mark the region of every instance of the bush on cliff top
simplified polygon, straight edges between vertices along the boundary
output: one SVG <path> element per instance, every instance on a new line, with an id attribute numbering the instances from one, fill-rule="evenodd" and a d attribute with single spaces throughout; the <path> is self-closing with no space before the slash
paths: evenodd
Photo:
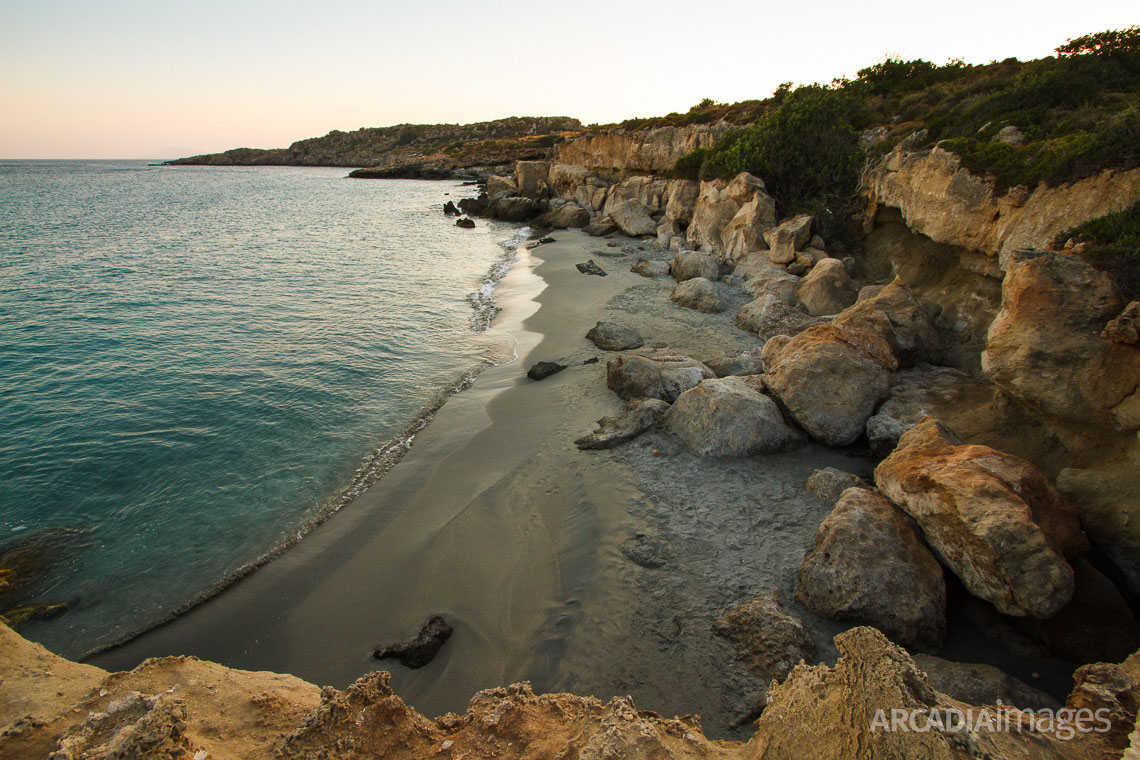
<path id="1" fill-rule="evenodd" d="M 1140 201 L 1124 210 L 1091 220 L 1057 235 L 1054 241 L 1059 247 L 1071 240 L 1086 245 L 1080 256 L 1094 266 L 1108 272 L 1125 302 L 1140 299 Z"/>

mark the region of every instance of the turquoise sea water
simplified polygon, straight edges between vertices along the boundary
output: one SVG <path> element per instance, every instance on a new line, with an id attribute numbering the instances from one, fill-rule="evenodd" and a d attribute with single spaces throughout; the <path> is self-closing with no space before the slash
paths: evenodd
<path id="1" fill-rule="evenodd" d="M 443 201 L 463 194 L 458 182 L 346 180 L 345 169 L 150 167 L 141 162 L 0 162 L 0 552 L 47 531 L 50 564 L 28 598 L 71 603 L 69 610 L 52 620 L 27 625 L 23 633 L 71 657 L 152 623 L 289 538 L 336 500 L 368 457 L 489 355 L 502 356 L 503 345 L 473 328 L 472 296 L 510 253 L 498 244 L 518 231 L 504 224 L 461 230 L 440 212 Z"/>

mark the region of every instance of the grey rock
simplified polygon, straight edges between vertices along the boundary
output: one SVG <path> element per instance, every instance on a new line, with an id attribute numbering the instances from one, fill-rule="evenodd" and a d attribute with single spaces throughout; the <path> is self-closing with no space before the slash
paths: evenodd
<path id="1" fill-rule="evenodd" d="M 579 272 L 588 275 L 607 276 L 607 273 L 603 270 L 591 259 L 584 263 L 578 263 L 575 265 Z"/>
<path id="2" fill-rule="evenodd" d="M 817 316 L 838 314 L 856 301 L 858 292 L 845 270 L 842 263 L 836 259 L 827 258 L 819 261 L 797 285 L 796 294 L 798 300 L 804 304 L 810 314 Z"/>
<path id="3" fill-rule="evenodd" d="M 635 200 L 626 200 L 609 209 L 609 214 L 615 224 L 626 234 L 632 237 L 637 237 L 656 234 L 657 224 L 650 215 L 645 206 Z"/>
<path id="4" fill-rule="evenodd" d="M 638 348 L 644 345 L 644 340 L 636 329 L 616 323 L 607 321 L 600 321 L 587 333 L 586 338 L 592 341 L 598 348 L 611 351 L 617 351 Z"/>
<path id="5" fill-rule="evenodd" d="M 743 352 L 721 356 L 704 362 L 718 377 L 737 376 L 762 374 L 763 367 L 759 351 L 751 352 Z"/>
<path id="6" fill-rule="evenodd" d="M 654 398 L 636 398 L 630 400 L 625 411 L 615 416 L 603 417 L 597 421 L 598 428 L 590 434 L 574 441 L 577 447 L 584 450 L 596 450 L 613 448 L 640 435 L 660 422 L 669 407 L 667 402 Z"/>
<path id="7" fill-rule="evenodd" d="M 670 264 L 670 273 L 679 282 L 698 277 L 702 277 L 709 280 L 716 280 L 719 276 L 719 266 L 711 256 L 693 251 L 682 251 L 675 254 Z"/>
<path id="8" fill-rule="evenodd" d="M 619 396 L 627 400 L 639 397 L 657 398 L 672 404 L 681 393 L 696 386 L 703 380 L 714 377 L 713 372 L 700 362 L 684 356 L 668 356 L 653 358 L 637 355 L 618 357 L 607 364 L 607 386 Z"/>
<path id="9" fill-rule="evenodd" d="M 767 593 L 731 607 L 717 617 L 713 624 L 713 631 L 733 643 L 736 658 L 744 663 L 749 670 L 763 681 L 782 680 L 801 661 L 812 662 L 816 653 L 815 646 L 800 620 L 789 614 L 784 608 L 776 595 Z"/>
<path id="10" fill-rule="evenodd" d="M 920 303 L 900 279 L 896 278 L 873 295 L 859 300 L 836 316 L 833 323 L 837 325 L 865 329 L 878 335 L 888 343 L 901 366 L 907 366 L 937 353 L 938 336 L 928 316 L 927 307 Z"/>
<path id="11" fill-rule="evenodd" d="M 408 668 L 417 669 L 430 663 L 453 633 L 453 629 L 442 616 L 435 615 L 428 620 L 414 639 L 375 649 L 372 655 L 377 659 L 396 659 Z"/>
<path id="12" fill-rule="evenodd" d="M 669 276 L 669 266 L 667 262 L 655 261 L 643 258 L 639 258 L 631 267 L 631 272 L 650 278 Z"/>
<path id="13" fill-rule="evenodd" d="M 960 701 L 973 705 L 995 705 L 999 702 L 1022 709 L 1034 710 L 1049 709 L 1055 710 L 1063 706 L 1055 698 L 1013 677 L 997 668 L 986 664 L 954 662 L 928 654 L 918 654 L 913 657 L 916 665 L 927 674 L 932 686 L 938 691 Z"/>
<path id="14" fill-rule="evenodd" d="M 795 335 L 812 326 L 824 324 L 825 320 L 817 317 L 812 317 L 773 294 L 766 294 L 757 298 L 740 309 L 734 318 L 734 325 L 743 330 L 756 335 L 764 341 L 778 335 Z"/>
<path id="15" fill-rule="evenodd" d="M 528 378 L 537 381 L 543 380 L 567 368 L 563 365 L 556 362 L 546 361 L 541 361 L 531 366 L 527 373 Z"/>
<path id="16" fill-rule="evenodd" d="M 476 224 L 475 224 L 474 220 L 467 218 L 461 218 L 456 221 L 456 226 L 462 228 L 475 228 Z"/>
<path id="17" fill-rule="evenodd" d="M 668 563 L 669 555 L 667 547 L 660 539 L 641 533 L 637 533 L 623 542 L 620 548 L 622 555 L 639 566 L 649 569 L 655 569 L 663 566 Z"/>
<path id="18" fill-rule="evenodd" d="M 871 490 L 873 485 L 857 475 L 831 467 L 826 467 L 814 471 L 807 481 L 806 490 L 815 494 L 829 503 L 834 505 L 844 491 L 853 487 Z"/>
<path id="19" fill-rule="evenodd" d="M 798 215 L 764 232 L 764 236 L 769 248 L 769 258 L 774 263 L 786 264 L 794 261 L 796 252 L 804 248 L 811 238 L 811 227 L 812 219 L 810 215 Z"/>
<path id="20" fill-rule="evenodd" d="M 714 282 L 702 277 L 697 277 L 677 283 L 670 295 L 670 300 L 679 306 L 707 313 L 716 313 L 724 310 Z"/>
<path id="21" fill-rule="evenodd" d="M 592 236 L 601 237 L 612 234 L 618 230 L 618 227 L 610 217 L 606 216 L 595 216 L 591 222 L 583 228 L 586 233 Z"/>
<path id="22" fill-rule="evenodd" d="M 805 442 L 801 433 L 788 425 L 775 402 L 762 392 L 763 382 L 754 376 L 707 379 L 681 394 L 667 413 L 664 420 L 665 429 L 679 438 L 693 453 L 718 456 L 748 456 L 786 451 L 799 447 Z"/>

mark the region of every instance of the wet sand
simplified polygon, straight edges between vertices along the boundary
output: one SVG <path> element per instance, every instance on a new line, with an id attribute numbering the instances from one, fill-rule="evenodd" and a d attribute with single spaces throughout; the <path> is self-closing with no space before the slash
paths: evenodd
<path id="1" fill-rule="evenodd" d="M 187 654 L 246 669 L 285 671 L 313 682 L 341 687 L 375 668 L 391 670 L 396 693 L 428 716 L 462 710 L 476 690 L 529 679 L 537 691 L 567 691 L 598 696 L 632 695 L 639 707 L 666 714 L 700 713 L 710 737 L 747 737 L 749 728 L 731 728 L 768 686 L 746 671 L 709 627 L 720 609 L 774 589 L 811 630 L 824 660 L 835 659 L 830 637 L 849 626 L 817 618 L 792 601 L 796 569 L 830 506 L 803 489 L 813 469 L 830 465 L 867 475 L 872 465 L 867 459 L 813 445 L 787 455 L 744 458 L 699 457 L 657 431 L 611 451 L 579 451 L 572 441 L 591 430 L 596 418 L 618 412 L 624 404 L 605 387 L 605 362 L 617 354 L 598 350 L 583 337 L 599 318 L 627 322 L 647 337 L 642 353 L 681 353 L 704 359 L 755 346 L 755 339 L 730 325 L 733 313 L 750 297 L 725 286 L 730 308 L 718 315 L 701 314 L 670 303 L 671 278 L 645 279 L 628 271 L 638 254 L 664 260 L 668 255 L 625 239 L 605 240 L 561 230 L 555 242 L 524 252 L 496 294 L 503 311 L 493 327 L 517 340 L 518 360 L 486 370 L 469 390 L 451 398 L 390 474 L 288 552 L 182 617 L 90 662 L 109 669 L 128 669 L 151 655 Z M 443 614 L 456 630 L 433 663 L 417 671 L 370 657 L 373 647 L 411 637 L 432 614 Z M 638 533 L 655 538 L 666 561 L 660 568 L 641 567 L 622 554 L 622 544 Z M 556 360 L 570 367 L 540 383 L 525 378 L 526 369 L 539 360 Z M 582 276 L 573 265 L 592 257 L 610 276 Z"/>

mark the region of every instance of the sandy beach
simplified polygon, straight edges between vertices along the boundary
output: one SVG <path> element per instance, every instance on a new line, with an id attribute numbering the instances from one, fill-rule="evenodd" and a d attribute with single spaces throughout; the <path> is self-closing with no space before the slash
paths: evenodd
<path id="1" fill-rule="evenodd" d="M 848 626 L 820 619 L 792 601 L 796 569 L 830 505 L 803 488 L 814 469 L 832 466 L 867 476 L 873 463 L 852 453 L 811 444 L 790 454 L 743 458 L 699 457 L 665 434 L 652 431 L 615 450 L 581 452 L 574 444 L 600 417 L 620 412 L 624 403 L 605 387 L 606 361 L 618 354 L 599 350 L 583 336 L 601 318 L 633 325 L 646 337 L 645 355 L 677 353 L 704 359 L 755 347 L 755 338 L 731 326 L 732 315 L 750 296 L 722 285 L 730 308 L 711 316 L 670 303 L 671 277 L 644 278 L 628 270 L 638 256 L 667 260 L 647 243 L 562 230 L 552 234 L 557 241 L 524 251 L 496 293 L 502 311 L 489 339 L 516 341 L 518 359 L 483 371 L 472 388 L 450 399 L 393 472 L 285 554 L 179 619 L 90 660 L 104 669 L 128 669 L 150 656 L 187 654 L 245 669 L 289 672 L 312 682 L 343 687 L 370 670 L 390 669 L 396 693 L 426 715 L 462 711 L 477 690 L 528 679 L 537 691 L 566 691 L 603 697 L 632 695 L 639 707 L 668 715 L 699 712 L 709 736 L 746 736 L 749 729 L 736 727 L 768 687 L 734 658 L 730 643 L 714 635 L 709 624 L 724 607 L 775 590 L 809 629 L 824 660 L 834 660 L 833 636 Z M 432 615 L 443 614 L 456 631 L 434 661 L 419 671 L 370 657 L 375 646 L 409 638 Z M 625 542 L 650 539 L 664 563 L 644 568 L 622 552 Z M 540 383 L 526 378 L 527 367 L 540 360 L 556 360 L 569 368 Z M 574 266 L 591 258 L 609 273 L 606 277 L 583 275 Z"/>

